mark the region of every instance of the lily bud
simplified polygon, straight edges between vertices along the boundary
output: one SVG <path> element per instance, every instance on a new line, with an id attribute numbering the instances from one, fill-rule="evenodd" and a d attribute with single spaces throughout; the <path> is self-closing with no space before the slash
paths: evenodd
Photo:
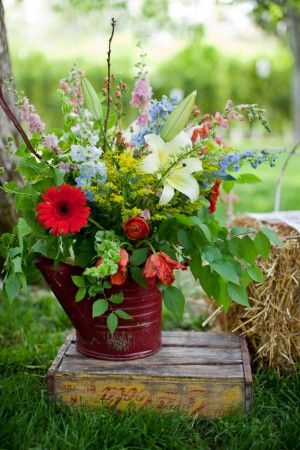
<path id="1" fill-rule="evenodd" d="M 170 141 L 181 132 L 188 122 L 192 112 L 195 102 L 197 91 L 193 91 L 193 92 L 183 99 L 175 108 L 168 117 L 165 122 L 164 126 L 162 130 L 161 137 L 166 143 Z"/>
<path id="2" fill-rule="evenodd" d="M 83 77 L 82 80 L 82 86 L 85 104 L 95 120 L 101 120 L 103 116 L 102 108 L 100 100 L 97 94 L 89 80 L 85 77 Z"/>

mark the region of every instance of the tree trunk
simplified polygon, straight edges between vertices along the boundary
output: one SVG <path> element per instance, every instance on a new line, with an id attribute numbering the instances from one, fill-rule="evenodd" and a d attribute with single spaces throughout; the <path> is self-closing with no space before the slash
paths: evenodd
<path id="1" fill-rule="evenodd" d="M 5 181 L 20 180 L 20 177 L 15 172 L 15 163 L 12 155 L 11 155 L 5 150 L 5 146 L 8 137 L 16 137 L 14 126 L 6 116 L 2 110 L 0 112 L 0 166 L 4 168 L 4 174 L 0 175 L 0 186 L 2 186 Z M 5 26 L 3 2 L 0 0 L 0 80 L 2 83 L 5 77 L 11 78 L 12 74 Z M 17 217 L 14 207 L 12 198 L 0 190 L 0 234 L 10 230 L 16 221 Z M 7 98 L 8 102 L 12 105 L 14 101 L 12 93 Z"/>
<path id="2" fill-rule="evenodd" d="M 291 46 L 293 54 L 294 59 L 292 86 L 293 113 L 295 139 L 298 141 L 300 138 L 300 15 L 298 11 L 294 8 L 290 8 L 289 12 L 290 24 L 290 32 Z"/>

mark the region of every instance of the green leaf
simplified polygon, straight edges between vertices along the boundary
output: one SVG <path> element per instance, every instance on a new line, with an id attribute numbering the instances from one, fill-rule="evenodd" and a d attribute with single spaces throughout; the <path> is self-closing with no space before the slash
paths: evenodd
<path id="1" fill-rule="evenodd" d="M 96 286 L 94 285 L 90 287 L 88 291 L 89 296 L 94 297 L 99 294 L 102 294 L 104 292 L 104 288 L 101 286 Z"/>
<path id="2" fill-rule="evenodd" d="M 161 138 L 166 142 L 170 141 L 181 132 L 188 122 L 190 118 L 192 110 L 194 106 L 197 92 L 194 91 L 186 97 L 178 104 L 167 118 L 164 124 L 161 134 Z"/>
<path id="3" fill-rule="evenodd" d="M 74 284 L 78 287 L 85 287 L 85 281 L 82 277 L 74 275 L 74 276 L 71 277 Z"/>
<path id="4" fill-rule="evenodd" d="M 20 159 L 18 162 L 17 168 L 18 172 L 22 175 L 28 180 L 33 180 L 48 176 L 51 174 L 51 170 L 44 161 L 37 161 L 34 157 L 30 156 L 29 157 L 25 157 Z"/>
<path id="5" fill-rule="evenodd" d="M 229 282 L 227 286 L 227 291 L 230 298 L 235 302 L 244 306 L 249 306 L 247 290 L 243 287 L 239 285 Z"/>
<path id="6" fill-rule="evenodd" d="M 219 249 L 216 247 L 210 246 L 206 246 L 208 247 L 205 247 L 202 253 L 202 257 L 206 260 L 211 263 L 215 261 L 215 260 L 222 259 L 223 256 Z"/>
<path id="7" fill-rule="evenodd" d="M 111 334 L 113 335 L 118 325 L 118 316 L 114 313 L 110 313 L 107 318 L 107 326 Z"/>
<path id="8" fill-rule="evenodd" d="M 53 168 L 54 172 L 54 179 L 55 185 L 59 187 L 64 181 L 64 177 L 66 173 L 64 170 L 55 167 Z"/>
<path id="9" fill-rule="evenodd" d="M 243 259 L 252 265 L 256 260 L 258 255 L 255 242 L 247 235 L 241 238 L 237 237 L 232 238 L 228 242 L 228 248 L 230 253 L 235 256 Z"/>
<path id="10" fill-rule="evenodd" d="M 103 283 L 104 290 L 105 289 L 109 289 L 113 286 L 112 285 L 109 281 L 105 280 Z"/>
<path id="11" fill-rule="evenodd" d="M 102 107 L 100 100 L 95 90 L 89 80 L 85 77 L 83 77 L 82 80 L 82 86 L 85 104 L 91 113 L 95 120 L 101 120 L 103 116 Z"/>
<path id="12" fill-rule="evenodd" d="M 168 286 L 164 291 L 164 303 L 167 309 L 179 320 L 181 320 L 183 315 L 184 310 L 185 300 L 183 293 L 177 288 L 174 286 Z"/>
<path id="13" fill-rule="evenodd" d="M 114 313 L 120 318 L 121 318 L 125 320 L 129 320 L 133 319 L 133 317 L 123 310 L 119 309 L 115 310 Z"/>
<path id="14" fill-rule="evenodd" d="M 114 294 L 109 298 L 109 301 L 115 304 L 121 304 L 124 300 L 124 294 L 122 292 L 118 292 L 120 293 Z"/>
<path id="15" fill-rule="evenodd" d="M 98 299 L 100 300 L 96 300 L 93 304 L 92 310 L 92 314 L 93 318 L 98 317 L 105 313 L 107 311 L 109 304 L 108 306 L 108 301 L 104 299 Z"/>
<path id="16" fill-rule="evenodd" d="M 202 232 L 209 243 L 213 242 L 212 241 L 212 235 L 210 230 L 206 224 L 202 223 L 198 217 L 195 217 L 193 221 Z"/>
<path id="17" fill-rule="evenodd" d="M 240 184 L 253 184 L 262 182 L 262 181 L 259 177 L 252 173 L 243 173 L 238 176 L 236 181 Z"/>
<path id="18" fill-rule="evenodd" d="M 268 238 L 264 233 L 260 231 L 256 236 L 254 241 L 255 247 L 264 260 L 266 261 L 268 258 L 271 247 L 271 246 L 270 242 Z"/>
<path id="19" fill-rule="evenodd" d="M 230 261 L 223 259 L 219 260 L 215 260 L 211 265 L 211 269 L 218 273 L 221 277 L 228 281 L 230 281 L 234 283 L 238 282 L 238 277 L 234 268 Z"/>
<path id="20" fill-rule="evenodd" d="M 10 274 L 7 278 L 4 287 L 5 285 L 5 291 L 10 301 L 14 300 L 20 291 L 21 289 L 21 283 L 19 278 L 18 275 L 14 274 Z"/>
<path id="21" fill-rule="evenodd" d="M 233 188 L 235 184 L 235 181 L 225 181 L 222 183 L 222 187 L 224 191 L 224 192 L 229 193 Z"/>
<path id="22" fill-rule="evenodd" d="M 31 247 L 31 252 L 34 253 L 38 253 L 46 257 L 48 256 L 47 245 L 47 244 L 44 240 L 40 239 Z"/>
<path id="23" fill-rule="evenodd" d="M 86 295 L 86 288 L 84 287 L 80 287 L 77 292 L 75 298 L 76 302 L 78 302 L 84 299 Z"/>
<path id="24" fill-rule="evenodd" d="M 15 257 L 17 258 L 12 259 L 12 261 L 14 273 L 21 273 L 23 272 L 22 267 L 22 260 L 20 256 Z"/>
<path id="25" fill-rule="evenodd" d="M 190 239 L 191 234 L 187 231 L 184 229 L 179 229 L 177 233 L 177 238 L 179 245 L 189 252 L 194 246 Z"/>
<path id="26" fill-rule="evenodd" d="M 276 232 L 275 233 L 272 229 L 265 227 L 264 227 L 259 230 L 276 246 L 281 247 L 282 245 L 282 243 L 279 237 Z"/>
<path id="27" fill-rule="evenodd" d="M 185 215 L 183 214 L 175 214 L 174 216 L 174 220 L 175 220 L 180 224 L 185 226 L 186 227 L 191 227 L 193 224 L 193 218 Z"/>
<path id="28" fill-rule="evenodd" d="M 196 280 L 199 276 L 200 276 L 202 267 L 202 258 L 200 253 L 198 252 L 193 252 L 191 255 L 191 259 L 190 268 L 193 275 Z"/>
<path id="29" fill-rule="evenodd" d="M 130 260 L 131 265 L 136 266 L 138 266 L 142 264 L 146 261 L 148 252 L 148 248 L 139 248 L 141 249 L 137 249 L 133 250 Z"/>
<path id="30" fill-rule="evenodd" d="M 142 287 L 146 287 L 147 284 L 145 279 L 143 275 L 143 269 L 142 269 L 138 267 L 131 267 L 130 270 L 131 275 L 133 280 Z"/>
<path id="31" fill-rule="evenodd" d="M 247 270 L 248 275 L 250 276 L 252 280 L 253 280 L 260 283 L 263 281 L 264 277 L 262 270 L 258 267 L 248 267 Z"/>
<path id="32" fill-rule="evenodd" d="M 21 253 L 23 252 L 23 238 L 32 233 L 32 229 L 23 218 L 19 218 L 17 226 L 17 231 L 19 242 Z"/>
<path id="33" fill-rule="evenodd" d="M 232 236 L 240 236 L 245 235 L 256 232 L 257 231 L 255 228 L 251 227 L 233 227 L 232 229 L 231 227 L 230 234 Z"/>
<path id="34" fill-rule="evenodd" d="M 245 270 L 243 270 L 242 274 L 240 276 L 240 282 L 241 286 L 243 286 L 245 288 L 250 284 L 252 280 L 247 271 Z"/>

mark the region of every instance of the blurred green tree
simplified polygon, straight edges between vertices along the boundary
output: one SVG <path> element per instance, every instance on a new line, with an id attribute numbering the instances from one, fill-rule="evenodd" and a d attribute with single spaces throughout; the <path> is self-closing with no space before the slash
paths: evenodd
<path id="1" fill-rule="evenodd" d="M 292 95 L 293 117 L 295 139 L 300 140 L 300 0 L 250 0 L 253 4 L 252 16 L 257 24 L 265 30 L 274 34 L 281 39 L 288 39 L 293 57 L 292 86 Z M 242 0 L 234 0 L 232 2 L 239 2 Z"/>

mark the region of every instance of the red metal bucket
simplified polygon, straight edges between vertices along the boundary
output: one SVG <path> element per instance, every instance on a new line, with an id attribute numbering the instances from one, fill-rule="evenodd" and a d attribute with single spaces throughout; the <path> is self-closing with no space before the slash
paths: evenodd
<path id="1" fill-rule="evenodd" d="M 76 330 L 76 343 L 78 351 L 99 359 L 122 360 L 127 360 L 141 358 L 157 352 L 161 347 L 161 319 L 162 301 L 160 291 L 155 287 L 143 288 L 128 278 L 124 284 L 106 291 L 106 296 L 119 292 L 124 293 L 124 300 L 122 304 L 116 306 L 131 315 L 134 319 L 130 320 L 119 319 L 118 328 L 112 336 L 109 332 L 106 325 L 106 315 L 92 319 L 92 305 L 94 300 L 89 296 L 80 302 L 74 301 L 77 289 L 70 276 L 81 274 L 83 269 L 78 267 L 63 263 L 55 270 L 52 260 L 42 257 L 38 257 L 36 265 L 42 273 L 49 286 L 57 298 L 72 322 Z"/>

